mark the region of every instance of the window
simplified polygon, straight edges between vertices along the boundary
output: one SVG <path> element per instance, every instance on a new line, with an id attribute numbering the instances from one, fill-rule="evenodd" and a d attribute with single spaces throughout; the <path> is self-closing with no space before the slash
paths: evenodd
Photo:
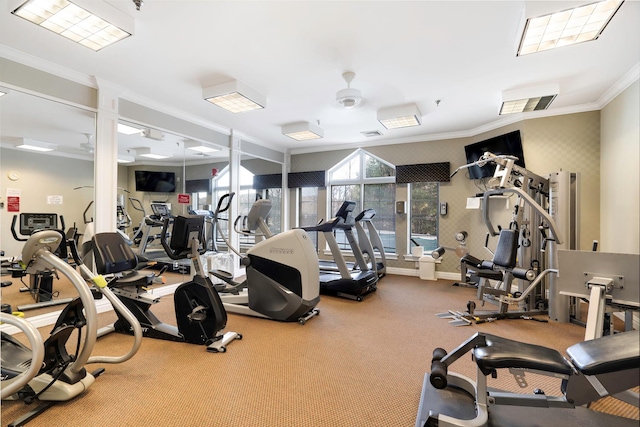
<path id="1" fill-rule="evenodd" d="M 439 193 L 439 183 L 435 182 L 418 182 L 409 184 L 410 188 L 410 241 L 408 247 L 410 253 L 410 248 L 419 245 L 423 247 L 425 252 L 429 253 L 438 247 L 438 215 Z"/>
<path id="2" fill-rule="evenodd" d="M 261 197 L 267 199 L 271 200 L 272 204 L 271 210 L 265 221 L 271 232 L 275 235 L 281 232 L 281 223 L 282 225 L 281 217 L 282 195 L 282 188 L 269 188 L 261 191 Z"/>
<path id="3" fill-rule="evenodd" d="M 395 167 L 363 150 L 359 149 L 329 171 L 329 181 L 331 198 L 330 203 L 330 217 L 334 214 L 346 199 L 356 202 L 356 209 L 353 215 L 356 215 L 364 209 L 373 209 L 377 212 L 374 221 L 385 247 L 385 252 L 392 253 L 396 252 L 395 229 L 395 214 L 394 205 L 396 196 L 395 183 Z M 350 250 L 345 234 L 338 230 L 335 236 L 341 249 Z"/>
<path id="4" fill-rule="evenodd" d="M 317 213 L 317 209 L 318 187 L 303 187 L 297 189 L 298 201 L 298 222 L 297 226 L 299 227 L 316 226 L 319 220 Z M 308 234 L 314 245 L 317 249 L 317 232 L 310 232 Z"/>
<path id="5" fill-rule="evenodd" d="M 246 215 L 256 199 L 256 192 L 253 188 L 253 174 L 240 165 L 240 192 L 234 196 L 238 198 L 239 208 L 239 215 Z M 213 190 L 212 199 L 216 208 L 220 198 L 229 193 L 230 189 L 230 184 L 229 167 L 227 166 L 213 179 L 212 186 Z M 229 211 L 221 214 L 219 219 L 220 229 L 228 239 L 228 223 L 229 219 L 228 215 Z M 240 241 L 241 244 L 250 243 L 254 241 L 249 241 L 241 236 Z M 218 244 L 225 244 L 218 234 L 215 239 Z M 231 221 L 235 221 L 234 217 Z"/>
<path id="6" fill-rule="evenodd" d="M 254 190 L 254 174 L 241 165 L 240 167 L 240 191 L 236 195 L 239 206 L 238 216 L 246 216 L 249 212 L 257 198 L 269 199 L 272 203 L 272 208 L 265 221 L 273 234 L 277 234 L 281 232 L 281 224 L 282 188 L 270 188 L 259 190 Z M 217 205 L 220 198 L 229 192 L 229 169 L 227 167 L 221 171 L 217 177 L 213 178 L 213 199 Z M 240 242 L 243 249 L 256 243 L 255 237 L 240 235 Z M 228 218 L 226 212 L 220 216 L 225 219 L 225 223 Z M 226 236 L 226 229 L 223 222 L 223 230 Z M 217 241 L 222 241 L 219 237 Z M 231 221 L 235 221 L 234 217 Z"/>

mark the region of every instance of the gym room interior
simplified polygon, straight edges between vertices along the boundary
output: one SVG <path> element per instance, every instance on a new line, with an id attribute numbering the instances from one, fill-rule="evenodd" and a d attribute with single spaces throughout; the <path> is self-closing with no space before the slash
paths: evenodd
<path id="1" fill-rule="evenodd" d="M 92 427 L 105 425 L 150 426 L 474 426 L 638 425 L 640 261 L 640 1 L 315 1 L 5 0 L 0 11 L 0 245 L 2 265 L 2 424 L 8 425 Z M 114 256 L 101 235 L 125 249 Z"/>

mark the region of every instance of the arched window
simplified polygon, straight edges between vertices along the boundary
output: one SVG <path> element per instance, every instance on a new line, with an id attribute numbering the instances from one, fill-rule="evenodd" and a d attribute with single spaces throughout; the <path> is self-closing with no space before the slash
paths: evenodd
<path id="1" fill-rule="evenodd" d="M 359 149 L 329 170 L 330 204 L 328 217 L 333 216 L 345 200 L 350 200 L 356 202 L 355 216 L 364 209 L 373 209 L 377 212 L 373 221 L 380 234 L 386 253 L 396 253 L 395 226 L 395 212 L 394 205 L 396 196 L 395 167 L 391 164 L 361 149 Z M 350 249 L 343 233 L 337 232 L 336 237 L 341 249 Z"/>

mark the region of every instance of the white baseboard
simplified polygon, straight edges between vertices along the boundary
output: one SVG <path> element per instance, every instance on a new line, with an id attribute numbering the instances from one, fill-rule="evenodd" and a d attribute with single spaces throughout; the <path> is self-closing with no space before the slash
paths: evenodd
<path id="1" fill-rule="evenodd" d="M 25 318 L 37 328 L 49 326 L 55 324 L 56 321 L 62 310 L 52 311 L 52 312 L 36 316 Z M 153 294 L 159 297 L 169 295 L 174 293 L 179 284 L 174 284 L 157 288 L 152 291 Z M 101 313 L 113 310 L 111 303 L 104 297 L 101 299 L 96 301 L 96 306 L 98 313 Z M 12 335 L 21 331 L 16 327 L 8 324 L 0 325 L 0 331 L 7 333 Z"/>
<path id="2" fill-rule="evenodd" d="M 415 269 L 398 268 L 392 267 L 387 267 L 385 271 L 389 274 L 419 277 L 419 270 Z M 436 271 L 436 279 L 453 280 L 460 280 L 460 272 L 444 272 Z"/>

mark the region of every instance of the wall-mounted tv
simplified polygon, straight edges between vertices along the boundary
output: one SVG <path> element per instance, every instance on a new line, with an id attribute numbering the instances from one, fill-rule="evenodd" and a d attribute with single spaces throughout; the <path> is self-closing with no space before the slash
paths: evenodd
<path id="1" fill-rule="evenodd" d="M 525 166 L 520 130 L 517 130 L 512 132 L 485 140 L 465 146 L 465 151 L 467 164 L 475 162 L 487 151 L 497 155 L 512 155 L 518 158 L 515 164 L 524 168 Z M 479 179 L 493 176 L 496 166 L 492 162 L 482 167 L 476 166 L 468 168 L 469 179 Z"/>
<path id="2" fill-rule="evenodd" d="M 136 191 L 147 192 L 159 192 L 168 193 L 176 191 L 176 176 L 174 172 L 147 171 L 141 170 L 136 170 L 135 175 Z"/>

